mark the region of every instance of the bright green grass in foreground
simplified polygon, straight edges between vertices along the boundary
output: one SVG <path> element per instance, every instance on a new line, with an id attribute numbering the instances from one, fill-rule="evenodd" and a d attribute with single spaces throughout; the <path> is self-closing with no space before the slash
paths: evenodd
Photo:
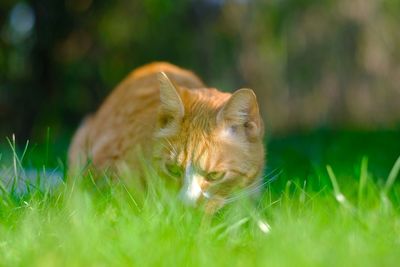
<path id="1" fill-rule="evenodd" d="M 23 197 L 10 193 L 3 193 L 0 197 L 0 266 L 398 266 L 400 259 L 400 186 L 398 182 L 391 183 L 398 175 L 400 162 L 394 163 L 400 154 L 399 133 L 318 133 L 274 139 L 269 142 L 268 167 L 267 173 L 281 171 L 279 178 L 267 186 L 261 200 L 255 205 L 244 199 L 228 206 L 210 221 L 205 220 L 200 211 L 183 207 L 172 192 L 167 192 L 156 178 L 148 192 L 143 194 L 127 190 L 123 184 L 119 183 L 99 189 L 86 179 L 87 183 L 71 182 L 53 191 L 32 190 Z M 4 168 L 12 167 L 14 163 L 3 156 L 0 165 Z"/>

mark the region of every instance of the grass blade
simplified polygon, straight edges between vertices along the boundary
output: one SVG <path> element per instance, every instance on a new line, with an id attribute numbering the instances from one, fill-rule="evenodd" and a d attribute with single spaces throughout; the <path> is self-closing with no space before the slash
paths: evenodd
<path id="1" fill-rule="evenodd" d="M 389 174 L 388 178 L 384 187 L 383 192 L 386 196 L 388 192 L 389 192 L 395 181 L 398 176 L 400 169 L 400 156 L 399 156 L 396 161 L 394 165 Z"/>
<path id="2" fill-rule="evenodd" d="M 334 190 L 334 194 L 337 201 L 345 208 L 352 211 L 354 209 L 350 203 L 348 202 L 346 198 L 342 193 L 339 186 L 335 175 L 330 165 L 327 165 L 326 168 Z"/>
<path id="3" fill-rule="evenodd" d="M 361 163 L 360 179 L 359 183 L 358 194 L 358 206 L 360 206 L 362 202 L 364 190 L 365 190 L 366 185 L 368 177 L 368 159 L 367 157 L 363 157 Z"/>

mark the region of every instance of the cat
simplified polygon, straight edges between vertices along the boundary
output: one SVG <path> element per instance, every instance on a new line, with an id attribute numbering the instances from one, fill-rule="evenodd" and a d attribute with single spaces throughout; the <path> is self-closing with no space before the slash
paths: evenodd
<path id="1" fill-rule="evenodd" d="M 134 70 L 114 89 L 95 114 L 86 118 L 75 134 L 71 143 L 68 156 L 70 168 L 82 167 L 90 161 L 94 168 L 99 170 L 109 168 L 118 171 L 126 167 L 132 170 L 139 170 L 141 156 L 150 162 L 155 162 L 155 166 L 167 177 L 175 178 L 179 181 L 181 190 L 179 195 L 186 204 L 195 206 L 200 202 L 206 202 L 209 211 L 219 209 L 234 192 L 260 183 L 264 166 L 264 147 L 263 143 L 264 129 L 256 97 L 252 89 L 240 89 L 233 93 L 221 92 L 214 88 L 207 88 L 194 73 L 165 62 L 155 62 Z"/>

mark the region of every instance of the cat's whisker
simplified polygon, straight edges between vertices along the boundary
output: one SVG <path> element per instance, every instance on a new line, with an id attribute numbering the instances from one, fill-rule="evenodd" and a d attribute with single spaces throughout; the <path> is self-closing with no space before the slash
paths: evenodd
<path id="1" fill-rule="evenodd" d="M 173 147 L 170 145 L 163 143 L 161 143 L 162 147 L 166 149 L 168 153 L 171 153 L 176 154 L 176 152 L 175 152 Z"/>
<path id="2" fill-rule="evenodd" d="M 165 141 L 168 143 L 170 150 L 170 152 L 171 150 L 173 154 L 176 155 L 178 154 L 176 149 L 172 144 L 170 140 L 166 139 Z"/>
<path id="3" fill-rule="evenodd" d="M 163 149 L 169 150 L 168 149 L 168 147 L 163 144 L 160 145 L 164 148 Z M 160 157 L 158 158 L 162 159 L 162 157 Z"/>
<path id="4" fill-rule="evenodd" d="M 278 169 L 275 169 L 268 174 L 263 177 L 262 180 L 266 180 L 262 183 L 259 183 L 257 182 L 250 185 L 243 189 L 244 192 L 248 192 L 249 189 L 253 192 L 276 180 L 278 176 L 283 172 L 281 171 L 280 170 L 277 174 Z M 272 177 L 268 179 L 271 175 L 273 175 Z"/>
<path id="5" fill-rule="evenodd" d="M 254 184 L 242 189 L 242 191 L 229 198 L 225 199 L 225 204 L 231 203 L 235 201 L 251 195 L 252 194 L 256 192 L 268 184 L 269 184 L 276 180 L 278 176 L 283 172 L 281 170 L 280 172 L 276 174 L 271 178 L 262 183 L 258 184 Z M 274 171 L 272 173 L 276 171 L 274 169 Z"/>
<path id="6" fill-rule="evenodd" d="M 279 176 L 282 172 L 283 171 L 278 168 L 276 168 L 272 170 L 267 174 L 263 176 L 263 179 L 266 179 L 271 176 L 273 177 L 270 179 L 275 179 L 278 174 Z"/>

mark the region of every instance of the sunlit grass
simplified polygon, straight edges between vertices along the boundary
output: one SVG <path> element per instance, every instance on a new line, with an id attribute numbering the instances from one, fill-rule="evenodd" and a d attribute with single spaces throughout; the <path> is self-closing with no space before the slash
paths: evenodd
<path id="1" fill-rule="evenodd" d="M 348 172 L 340 162 L 314 165 L 313 171 L 306 177 L 289 175 L 284 166 L 279 170 L 281 174 L 276 181 L 268 184 L 261 198 L 255 202 L 243 198 L 231 203 L 212 218 L 205 217 L 201 210 L 188 208 L 181 204 L 173 191 L 166 190 L 154 173 L 149 172 L 150 185 L 146 192 L 136 192 L 121 182 L 115 182 L 99 187 L 94 185 L 89 177 L 65 177 L 56 189 L 31 185 L 29 190 L 21 192 L 3 183 L 0 189 L 0 265 L 5 266 L 397 266 L 400 259 L 400 245 L 399 182 L 400 159 L 392 161 L 389 168 L 370 171 L 375 161 L 367 155 L 352 162 L 353 172 Z M 22 153 L 12 150 L 13 157 L 1 158 L 0 167 L 11 171 L 17 180 L 25 170 L 21 158 Z M 5 181 L 5 177 L 0 177 L 0 181 Z"/>

